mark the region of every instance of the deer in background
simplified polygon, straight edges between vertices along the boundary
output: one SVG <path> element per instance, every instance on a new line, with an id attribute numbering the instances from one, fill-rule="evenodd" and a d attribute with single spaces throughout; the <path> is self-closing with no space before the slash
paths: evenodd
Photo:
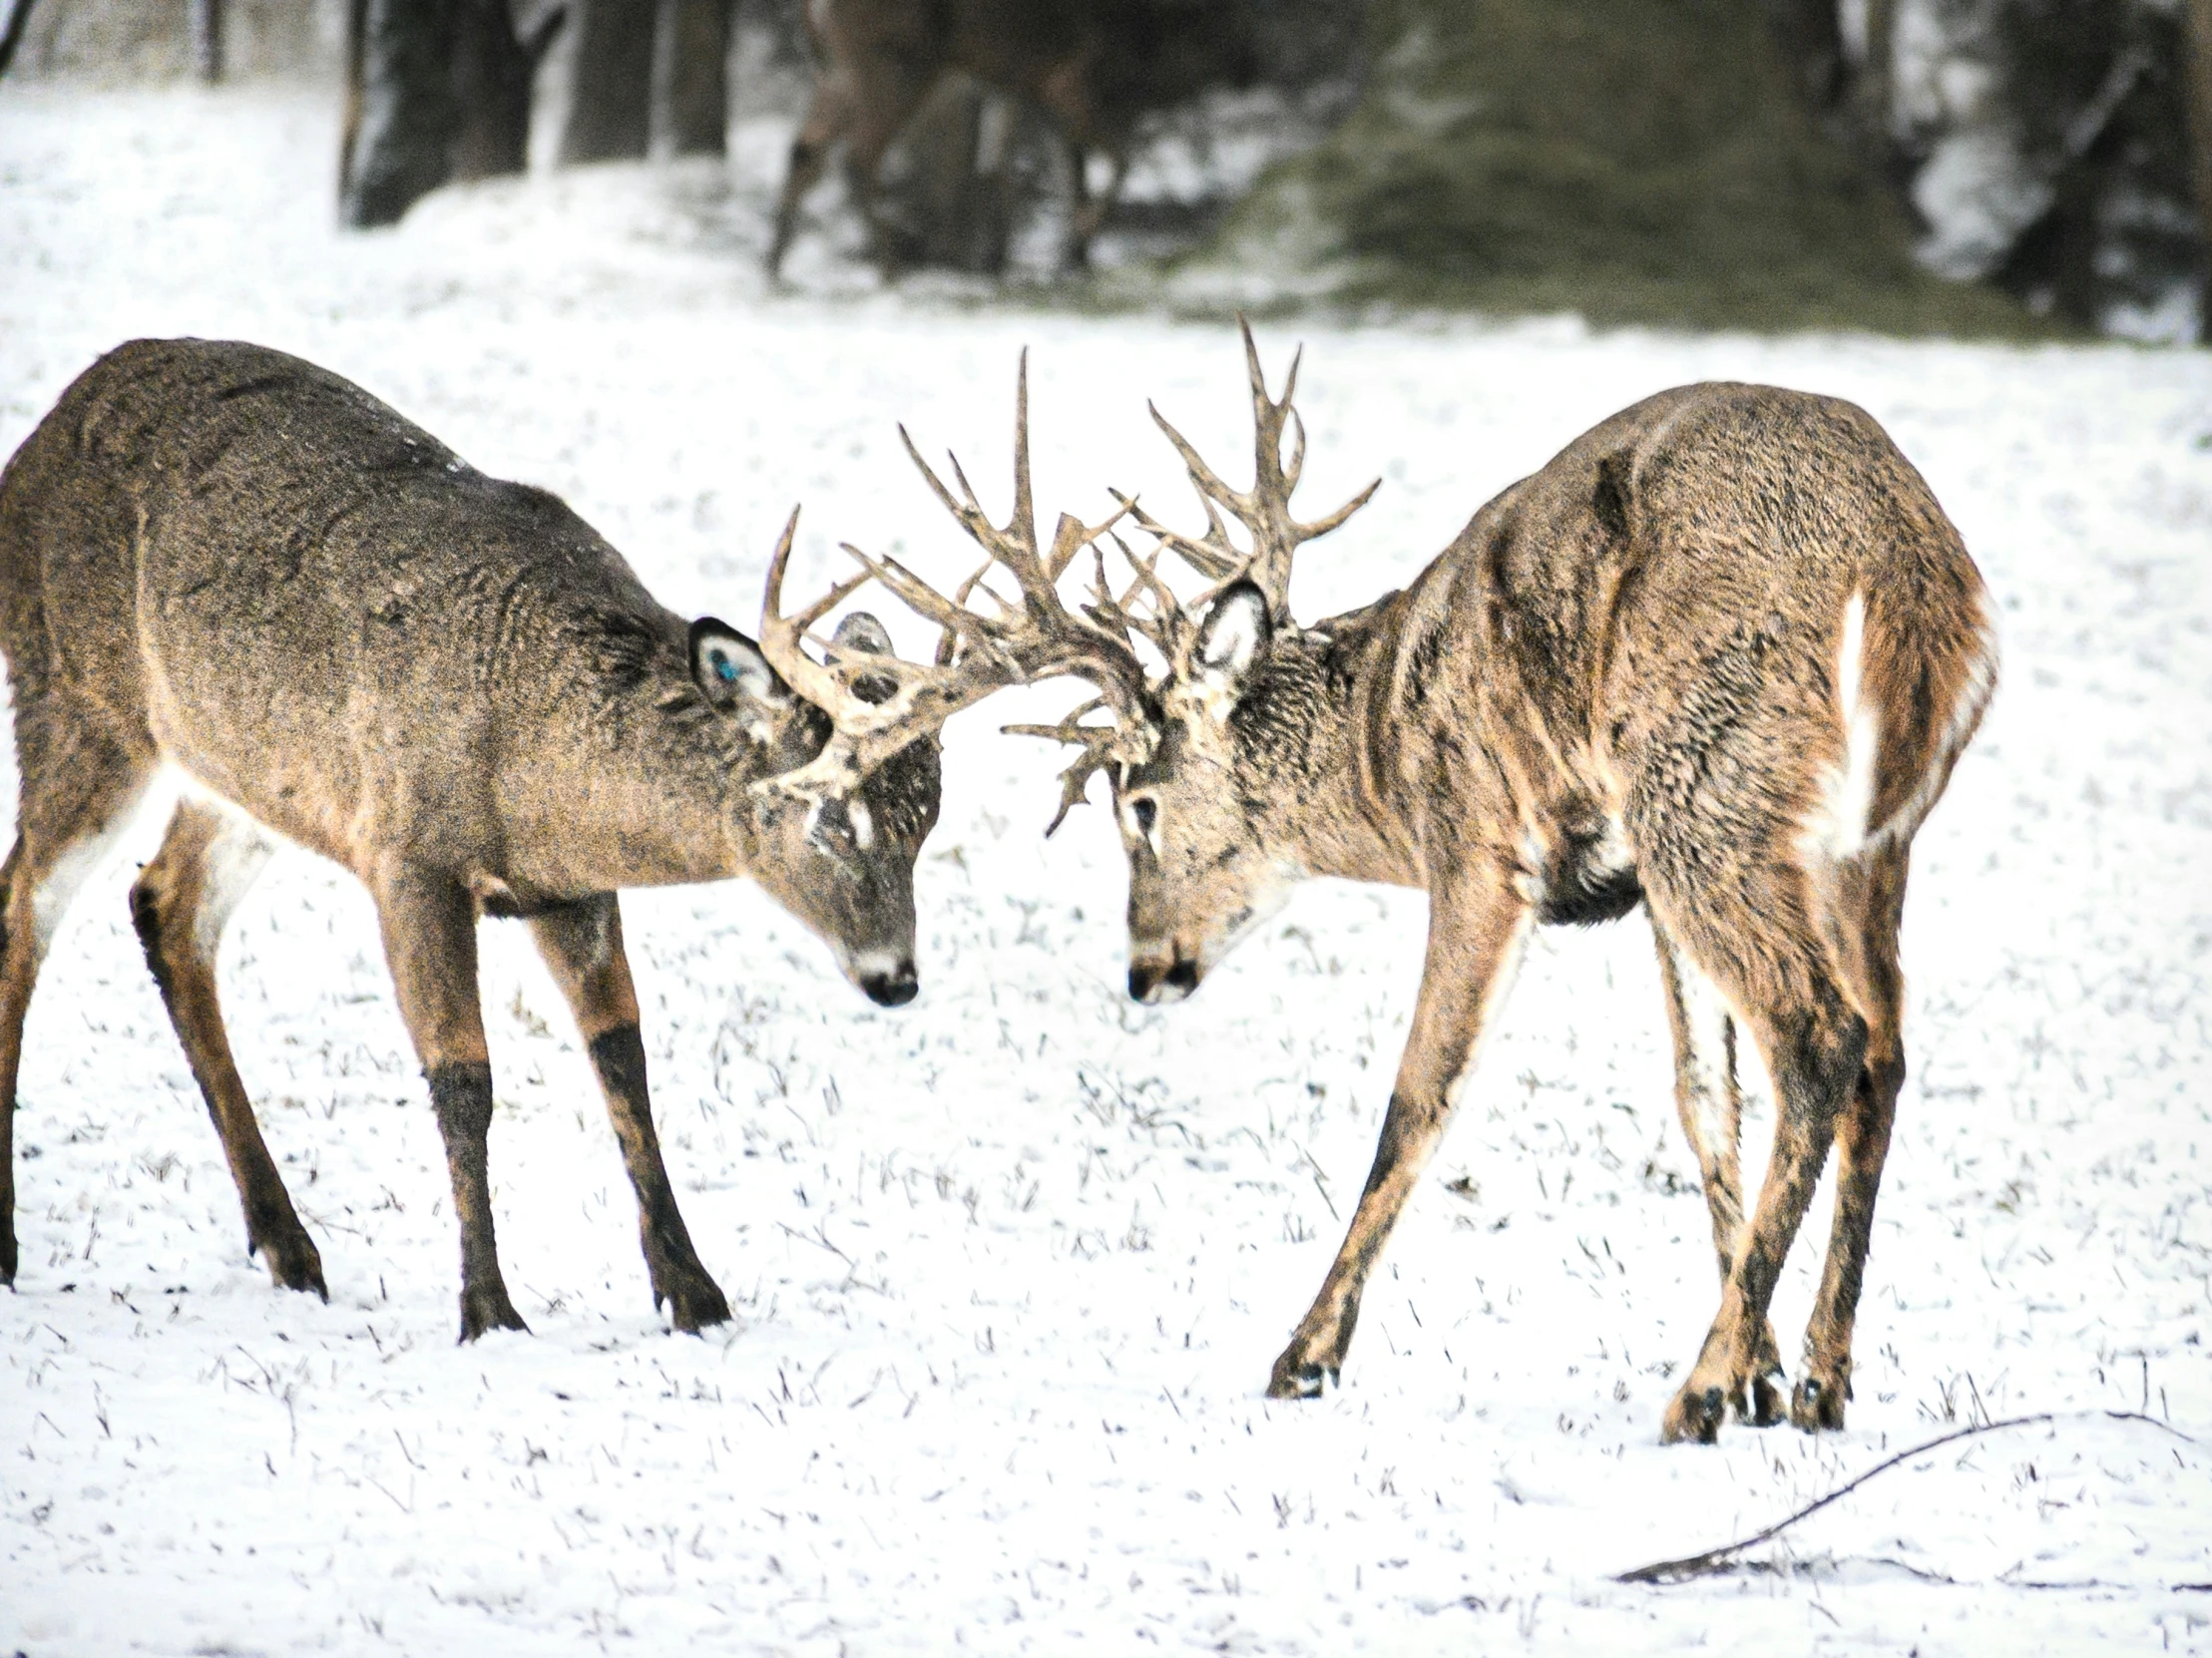
<path id="1" fill-rule="evenodd" d="M 850 582 L 792 617 L 780 610 L 792 525 L 771 559 L 758 642 L 709 618 L 689 622 L 659 606 L 616 551 L 551 493 L 486 477 L 358 387 L 298 359 L 248 344 L 182 340 L 127 343 L 83 373 L 0 474 L 0 633 L 12 684 L 20 791 L 16 841 L 0 877 L 0 1281 L 15 1282 L 13 1123 L 25 1018 L 41 963 L 73 896 L 144 803 L 181 794 L 161 849 L 131 889 L 132 918 L 238 1186 L 249 1241 L 280 1286 L 326 1295 L 321 1265 L 265 1146 L 227 1042 L 215 977 L 223 925 L 281 840 L 316 851 L 354 873 L 374 898 L 389 969 L 444 1139 L 462 1242 L 461 1339 L 522 1327 L 496 1258 L 487 1158 L 493 1082 L 479 1001 L 475 930 L 480 914 L 524 919 L 588 1045 L 635 1192 L 655 1302 L 687 1332 L 729 1317 L 679 1215 L 651 1113 L 639 1006 L 624 948 L 617 889 L 750 876 L 831 946 L 842 970 L 876 1003 L 896 1007 L 916 995 L 912 865 L 939 812 L 938 723 L 992 682 L 984 671 L 898 661 L 873 618 L 849 615 L 819 661 L 804 648 L 805 630 L 852 591 Z"/>
<path id="2" fill-rule="evenodd" d="M 1372 1168 L 1337 1258 L 1269 1378 L 1273 1398 L 1312 1397 L 1341 1373 L 1368 1274 L 1448 1124 L 1534 925 L 1610 921 L 1643 904 L 1655 936 L 1675 1049 L 1677 1107 L 1702 1175 L 1724 1292 L 1708 1337 L 1662 1420 L 1665 1440 L 1713 1441 L 1727 1414 L 1769 1425 L 1786 1407 L 1768 1301 L 1832 1144 L 1840 1163 L 1836 1222 L 1788 1416 L 1807 1431 L 1842 1427 L 1871 1217 L 1904 1071 L 1898 937 L 1912 837 L 1939 798 L 1993 689 L 1997 658 L 1990 603 L 1976 568 L 1923 480 L 1866 412 L 1844 402 L 1775 388 L 1709 383 L 1662 392 L 1604 421 L 1488 504 L 1408 589 L 1305 628 L 1288 607 L 1296 547 L 1342 524 L 1368 495 L 1311 524 L 1290 513 L 1305 450 L 1289 383 L 1273 398 L 1245 329 L 1256 451 L 1253 487 L 1231 490 L 1154 410 L 1206 507 L 1206 533 L 1183 536 L 1122 501 L 1157 546 L 1116 596 L 1099 559 L 1086 622 L 1061 659 L 1101 692 L 1055 727 L 1014 727 L 1082 745 L 1063 785 L 1062 815 L 1106 769 L 1129 868 L 1130 996 L 1149 1004 L 1180 1000 L 1309 875 L 1421 887 L 1431 903 L 1424 977 Z M 1757 1043 L 1778 1091 L 1775 1150 L 1748 1222 L 1738 1176 L 1737 1032 Z M 964 640 L 988 635 L 962 604 L 900 586 L 901 596 Z M 1169 550 L 1214 584 L 1187 612 L 1155 570 Z M 1165 665 L 1153 676 L 1135 647 L 1141 638 Z M 1233 544 L 1223 514 L 1249 531 L 1249 548 Z"/>
<path id="3" fill-rule="evenodd" d="M 841 142 L 862 216 L 874 225 L 873 194 L 882 157 L 941 80 L 960 72 L 1039 107 L 1056 123 L 1066 147 L 1073 199 L 1064 262 L 1080 268 L 1118 192 L 1139 118 L 1216 86 L 1248 87 L 1259 72 L 1252 23 L 1236 0 L 809 0 L 805 15 L 821 73 L 789 155 L 766 268 L 776 275 L 795 232 L 798 210 Z M 1109 158 L 1112 178 L 1103 193 L 1092 195 L 1086 169 L 1094 150 Z"/>

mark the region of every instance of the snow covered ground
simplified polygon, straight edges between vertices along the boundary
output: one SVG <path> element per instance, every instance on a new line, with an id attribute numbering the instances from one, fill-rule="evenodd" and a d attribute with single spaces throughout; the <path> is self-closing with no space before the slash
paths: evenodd
<path id="1" fill-rule="evenodd" d="M 2205 1003 L 2212 910 L 2212 358 L 2191 354 L 1626 334 L 1465 323 L 1263 329 L 1271 354 L 1304 337 L 1315 501 L 1386 475 L 1375 505 L 1305 559 L 1300 614 L 1352 605 L 1415 571 L 1488 495 L 1627 400 L 1695 376 L 1770 378 L 1861 400 L 1929 474 L 2001 600 L 2007 674 L 1990 721 L 1920 842 L 1906 936 L 1912 1065 L 1879 1218 L 1848 1433 L 1730 1430 L 1717 1450 L 1659 1448 L 1657 1416 L 1715 1307 L 1704 1211 L 1672 1116 L 1664 1025 L 1645 925 L 1541 937 L 1452 1136 L 1377 1275 L 1342 1391 L 1307 1405 L 1264 1402 L 1266 1368 L 1318 1281 L 1366 1168 L 1419 972 L 1419 896 L 1316 885 L 1180 1009 L 1138 1010 L 1122 997 L 1121 856 L 1096 807 L 1044 842 L 1057 756 L 993 728 L 1065 697 L 1009 698 L 951 727 L 944 816 L 920 867 L 923 1000 L 895 1014 L 865 1005 L 801 929 L 744 886 L 626 898 L 667 1152 L 693 1234 L 739 1317 L 707 1341 L 667 1334 L 651 1310 L 628 1189 L 583 1056 L 518 928 L 486 925 L 486 997 L 501 1103 L 492 1162 L 507 1275 L 536 1334 L 455 1347 L 456 1246 L 440 1149 L 359 889 L 301 854 L 279 861 L 234 923 L 222 978 L 239 1062 L 330 1277 L 330 1305 L 274 1291 L 244 1251 L 233 1189 L 125 918 L 126 859 L 86 890 L 33 1006 L 18 1128 L 22 1278 L 0 1301 L 0 1649 L 34 1654 L 374 1652 L 1462 1652 L 2212 1650 L 2212 1042 Z M 1015 349 L 1032 345 L 1040 506 L 1097 512 L 1112 482 L 1188 511 L 1145 395 L 1225 461 L 1245 442 L 1238 356 L 1225 325 L 1006 311 L 841 278 L 778 297 L 757 281 L 758 187 L 727 195 L 709 171 L 603 170 L 434 198 L 395 233 L 341 240 L 329 227 L 330 101 L 287 92 L 92 92 L 27 84 L 0 88 L 0 454 L 98 352 L 137 333 L 236 334 L 300 352 L 362 382 L 491 470 L 559 489 L 677 607 L 751 619 L 764 552 L 792 500 L 806 502 L 802 581 L 828 575 L 844 537 L 953 570 L 963 544 L 899 455 L 892 422 L 960 450 L 990 502 L 1002 502 Z M 2055 1412 L 1909 1461 L 1748 1556 L 1752 1570 L 1656 1589 L 1611 1574 L 1738 1537 L 1947 1426 Z M 1822 1197 L 1776 1309 L 1792 1355 L 1827 1227 Z"/>

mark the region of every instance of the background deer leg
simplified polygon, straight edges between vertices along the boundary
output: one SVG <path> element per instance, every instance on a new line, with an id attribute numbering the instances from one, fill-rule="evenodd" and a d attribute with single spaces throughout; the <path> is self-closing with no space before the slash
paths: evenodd
<path id="1" fill-rule="evenodd" d="M 1420 1175 L 1435 1152 L 1472 1068 L 1483 1028 L 1510 987 L 1531 922 L 1529 907 L 1499 872 L 1484 870 L 1433 891 L 1425 968 L 1409 1041 L 1403 1055 L 1370 1173 L 1342 1245 L 1313 1304 L 1273 1367 L 1267 1394 L 1275 1398 L 1313 1397 L 1338 1376 L 1356 1324 L 1364 1282 Z"/>
<path id="2" fill-rule="evenodd" d="M 1653 925 L 1676 1058 L 1676 1100 L 1682 1128 L 1699 1165 L 1702 1189 L 1708 1205 L 1720 1279 L 1726 1287 L 1744 1227 L 1739 1155 L 1741 1098 L 1735 1059 L 1735 1026 L 1726 1003 L 1710 980 L 1675 947 L 1655 921 Z M 1763 1318 L 1751 1382 L 1748 1413 L 1738 1399 L 1739 1416 L 1762 1428 L 1780 1422 L 1783 1409 L 1781 1366 L 1771 1321 Z"/>
<path id="3" fill-rule="evenodd" d="M 1088 269 L 1092 242 L 1103 227 L 1124 182 L 1128 164 L 1126 154 L 1118 149 L 1111 154 L 1111 173 L 1104 191 L 1094 195 L 1090 190 L 1087 171 L 1088 152 L 1084 146 L 1071 141 L 1069 148 L 1071 170 L 1075 182 L 1069 235 L 1064 251 L 1064 263 L 1069 269 Z"/>
<path id="4" fill-rule="evenodd" d="M 1897 846 L 1870 855 L 1864 866 L 1839 871 L 1838 919 L 1847 940 L 1857 944 L 1854 976 L 1869 1025 L 1865 1061 L 1835 1126 L 1838 1167 L 1836 1209 L 1826 1262 L 1805 1344 L 1805 1370 L 1791 1402 L 1791 1421 L 1806 1431 L 1842 1429 L 1851 1392 L 1851 1345 L 1877 1194 L 1889 1144 L 1897 1099 L 1906 1074 L 1901 1030 L 1903 983 L 1898 961 L 1898 936 L 1909 864 L 1909 848 Z"/>
<path id="5" fill-rule="evenodd" d="M 188 803 L 176 809 L 158 856 L 142 871 L 131 892 L 131 913 L 151 970 L 219 1134 L 243 1208 L 249 1251 L 258 1251 L 277 1286 L 328 1296 L 317 1251 L 300 1222 L 258 1128 L 251 1102 L 234 1064 L 219 1000 L 216 969 L 223 930 L 236 905 L 265 867 L 275 848 L 251 821 L 209 805 Z"/>
<path id="6" fill-rule="evenodd" d="M 154 769 L 153 752 L 127 749 L 73 711 L 65 712 L 43 695 L 35 665 L 20 662 L 16 667 L 17 742 L 20 784 L 18 837 L 0 874 L 4 886 L 4 949 L 0 949 L 0 1284 L 14 1284 L 19 1262 L 14 1223 L 13 1126 L 26 1016 L 45 952 L 76 894 L 127 827 Z"/>
<path id="7" fill-rule="evenodd" d="M 824 173 L 830 152 L 851 121 L 850 94 L 834 73 L 818 83 L 805 117 L 789 151 L 785 178 L 777 204 L 773 236 L 766 263 L 768 276 L 775 278 L 795 232 L 800 206 Z"/>
<path id="8" fill-rule="evenodd" d="M 657 1309 L 665 1301 L 676 1329 L 688 1332 L 729 1321 L 729 1310 L 723 1295 L 698 1260 L 669 1183 L 652 1114 L 639 1009 L 623 943 L 618 899 L 607 894 L 531 917 L 530 925 L 543 957 L 570 1006 L 594 1062 L 640 1209 L 641 1234 Z"/>
<path id="9" fill-rule="evenodd" d="M 373 885 L 387 959 L 402 1013 L 423 1066 L 445 1146 L 461 1239 L 461 1341 L 473 1341 L 492 1328 L 527 1330 L 507 1294 L 497 1257 L 487 1162 L 488 1129 L 493 1115 L 492 1077 L 479 1001 L 474 905 L 467 891 L 448 875 L 396 862 L 378 872 Z"/>

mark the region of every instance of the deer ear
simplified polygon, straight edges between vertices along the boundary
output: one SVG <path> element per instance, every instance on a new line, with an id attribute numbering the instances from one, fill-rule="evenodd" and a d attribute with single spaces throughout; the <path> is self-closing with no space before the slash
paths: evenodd
<path id="1" fill-rule="evenodd" d="M 741 697 L 776 708 L 787 706 L 791 698 L 788 688 L 753 641 L 712 617 L 695 620 L 689 630 L 689 659 L 693 678 L 711 706 L 727 710 Z"/>
<path id="2" fill-rule="evenodd" d="M 877 617 L 867 612 L 851 612 L 841 621 L 831 640 L 829 659 L 833 664 L 846 654 L 865 654 L 889 657 L 895 655 L 892 640 Z M 898 690 L 898 681 L 887 675 L 861 675 L 852 681 L 853 694 L 862 701 L 874 705 L 888 701 Z"/>
<path id="3" fill-rule="evenodd" d="M 1237 695 L 1247 674 L 1271 641 L 1273 627 L 1270 607 L 1263 593 L 1250 581 L 1239 581 L 1222 593 L 1209 610 L 1200 627 L 1195 654 L 1198 671 L 1212 689 Z"/>

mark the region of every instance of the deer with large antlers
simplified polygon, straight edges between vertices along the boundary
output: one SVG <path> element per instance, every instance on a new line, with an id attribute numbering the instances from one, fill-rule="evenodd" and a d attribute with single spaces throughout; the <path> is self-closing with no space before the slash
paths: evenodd
<path id="1" fill-rule="evenodd" d="M 374 897 L 391 974 L 444 1139 L 462 1242 L 461 1337 L 522 1326 L 496 1258 L 487 1158 L 493 1078 L 479 1004 L 475 925 L 482 914 L 524 919 L 585 1036 L 638 1200 L 653 1297 L 687 1332 L 729 1317 L 679 1215 L 651 1112 L 638 1003 L 624 949 L 617 889 L 750 876 L 830 945 L 843 971 L 875 1002 L 894 1007 L 915 996 L 913 862 L 939 811 L 938 724 L 984 668 L 900 662 L 872 617 L 849 615 L 817 659 L 804 640 L 851 584 L 790 616 L 780 609 L 793 526 L 774 551 L 758 644 L 710 618 L 688 622 L 658 605 L 616 551 L 552 494 L 486 477 L 361 389 L 305 362 L 251 345 L 184 340 L 129 343 L 82 374 L 0 474 L 0 634 L 12 685 L 20 790 L 16 840 L 0 878 L 0 1282 L 16 1278 L 12 1130 L 26 1014 L 42 961 L 74 894 L 143 805 L 178 798 L 162 847 L 132 888 L 131 909 L 152 970 L 221 1137 L 244 1210 L 247 1238 L 280 1286 L 325 1293 L 321 1262 L 268 1153 L 228 1046 L 215 970 L 224 924 L 281 840 L 307 847 L 350 870 Z"/>
<path id="2" fill-rule="evenodd" d="M 1840 1158 L 1836 1224 L 1788 1416 L 1808 1431 L 1842 1426 L 1870 1222 L 1904 1069 L 1898 937 L 1911 842 L 1978 726 L 1997 671 L 1991 609 L 1977 570 L 1926 484 L 1871 418 L 1849 403 L 1773 388 L 1711 383 L 1662 392 L 1601 423 L 1486 506 L 1408 589 L 1307 627 L 1292 620 L 1288 587 L 1297 546 L 1342 524 L 1368 495 L 1311 524 L 1290 512 L 1305 447 L 1289 384 L 1270 396 L 1248 328 L 1244 336 L 1257 443 L 1254 486 L 1232 490 L 1154 409 L 1206 508 L 1204 534 L 1177 534 L 1123 497 L 1123 512 L 1157 544 L 1117 597 L 1097 568 L 1087 643 L 1055 664 L 1094 680 L 1111 722 L 1019 728 L 1083 745 L 1064 779 L 1062 813 L 1106 769 L 1129 866 L 1130 996 L 1149 1004 L 1182 999 L 1308 875 L 1422 887 L 1431 900 L 1425 975 L 1371 1171 L 1335 1262 L 1269 1379 L 1272 1397 L 1310 1397 L 1341 1373 L 1368 1274 L 1449 1122 L 1533 925 L 1610 921 L 1643 904 L 1655 936 L 1676 1055 L 1676 1104 L 1703 1178 L 1724 1294 L 1703 1348 L 1662 1419 L 1665 1439 L 1712 1441 L 1728 1413 L 1765 1425 L 1785 1412 L 1779 1355 L 1766 1311 L 1782 1264 L 1832 1145 Z M 1748 1222 L 1738 1176 L 1737 1031 L 1757 1044 L 1778 1093 L 1773 1158 Z M 1181 606 L 1154 567 L 1169 550 L 1213 584 L 1202 605 Z M 1149 675 L 1134 645 L 1141 636 L 1165 663 Z M 954 608 L 933 598 L 928 613 L 958 632 Z"/>

